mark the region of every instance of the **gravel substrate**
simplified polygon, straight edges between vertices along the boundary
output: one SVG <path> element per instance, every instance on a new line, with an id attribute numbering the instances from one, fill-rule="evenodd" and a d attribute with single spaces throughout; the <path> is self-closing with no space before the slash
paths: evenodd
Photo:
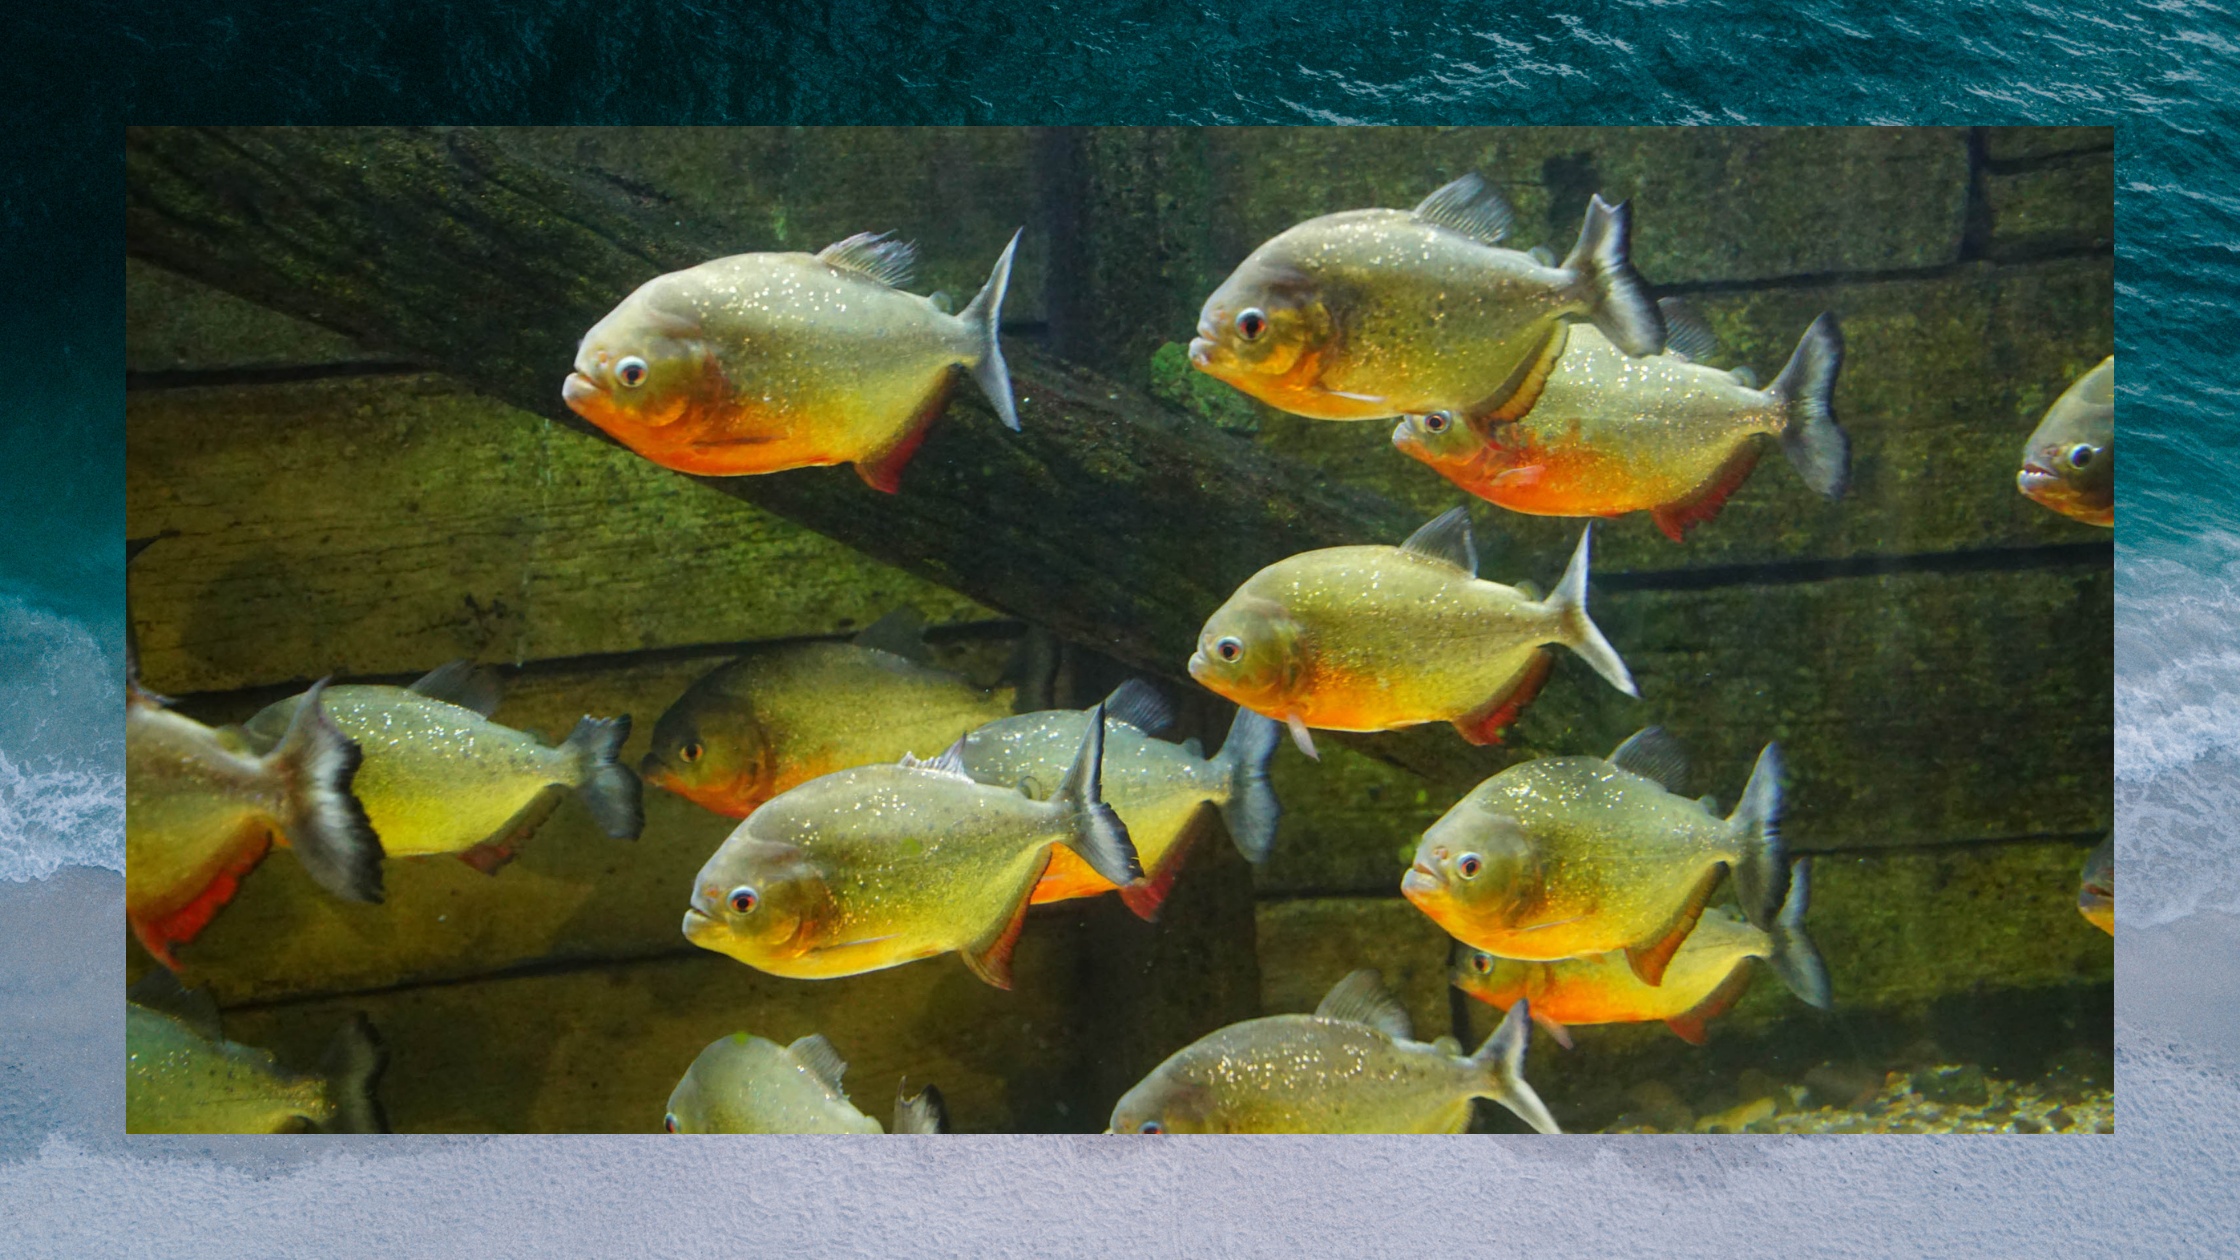
<path id="1" fill-rule="evenodd" d="M 1996 1132 L 2001 1133 L 2113 1133 L 2114 1096 L 2108 1089 L 2065 1087 L 2056 1092 L 2035 1082 L 2008 1082 L 1989 1078 L 1974 1066 L 1948 1065 L 1912 1073 L 1890 1072 L 1879 1089 L 1853 1107 L 1807 1107 L 1811 1092 L 1804 1086 L 1783 1086 L 1768 1094 L 1695 1119 L 1689 1129 L 1665 1128 L 1639 1112 L 1623 1117 L 1605 1132 L 1898 1133 Z M 1679 1118 L 1668 1113 L 1662 1119 L 1674 1124 Z"/>

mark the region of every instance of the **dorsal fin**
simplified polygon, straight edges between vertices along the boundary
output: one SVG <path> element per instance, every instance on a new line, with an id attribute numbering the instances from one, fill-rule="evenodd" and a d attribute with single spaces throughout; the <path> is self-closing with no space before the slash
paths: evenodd
<path id="1" fill-rule="evenodd" d="M 797 1064 L 837 1094 L 846 1097 L 842 1082 L 847 1066 L 827 1040 L 820 1034 L 811 1034 L 795 1041 L 787 1048 Z"/>
<path id="2" fill-rule="evenodd" d="M 1332 988 L 1315 1011 L 1318 1017 L 1361 1023 L 1382 1031 L 1397 1040 L 1412 1040 L 1412 1022 L 1400 1000 L 1383 984 L 1380 971 L 1373 969 L 1361 969 L 1347 975 Z"/>
<path id="3" fill-rule="evenodd" d="M 438 667 L 410 685 L 409 690 L 429 698 L 457 705 L 489 718 L 496 712 L 502 696 L 502 684 L 493 670 L 478 667 L 470 660 L 461 658 Z"/>
<path id="4" fill-rule="evenodd" d="M 928 760 L 921 760 L 906 752 L 898 763 L 901 767 L 976 783 L 964 769 L 963 751 L 969 734 L 961 737 L 938 757 Z"/>
<path id="5" fill-rule="evenodd" d="M 1685 795 L 1685 784 L 1690 768 L 1689 757 L 1683 745 L 1660 726 L 1651 726 L 1636 733 L 1621 743 L 1607 759 L 1618 768 L 1656 782 L 1675 795 Z"/>
<path id="6" fill-rule="evenodd" d="M 837 269 L 852 272 L 894 288 L 904 288 L 911 282 L 916 261 L 916 249 L 913 243 L 891 239 L 888 233 L 859 233 L 827 246 L 815 256 Z"/>
<path id="7" fill-rule="evenodd" d="M 856 646 L 882 651 L 919 663 L 925 663 L 929 657 L 922 637 L 927 622 L 922 612 L 913 606 L 903 605 L 890 611 L 856 634 L 851 641 Z"/>
<path id="8" fill-rule="evenodd" d="M 1677 297 L 1659 298 L 1658 305 L 1666 324 L 1666 349 L 1696 363 L 1705 363 L 1718 352 L 1718 340 L 1708 322 L 1688 303 Z"/>
<path id="9" fill-rule="evenodd" d="M 1514 213 L 1506 200 L 1472 172 L 1441 187 L 1425 198 L 1412 212 L 1420 219 L 1449 228 L 1488 245 L 1498 244 L 1505 239 L 1514 220 Z"/>
<path id="10" fill-rule="evenodd" d="M 1443 562 L 1458 568 L 1474 578 L 1477 573 L 1477 559 L 1467 507 L 1457 506 L 1422 526 L 1401 545 L 1403 550 Z"/>
<path id="11" fill-rule="evenodd" d="M 1157 735 L 1170 727 L 1174 720 L 1174 709 L 1161 692 L 1153 685 L 1141 679 L 1131 679 L 1119 685 L 1105 700 L 1104 707 L 1107 718 L 1121 721 L 1148 734 Z"/>
<path id="12" fill-rule="evenodd" d="M 167 967 L 155 967 L 128 989 L 128 1000 L 147 1009 L 176 1018 L 200 1035 L 212 1041 L 223 1041 L 219 1014 L 214 1000 L 206 990 L 186 990 Z"/>

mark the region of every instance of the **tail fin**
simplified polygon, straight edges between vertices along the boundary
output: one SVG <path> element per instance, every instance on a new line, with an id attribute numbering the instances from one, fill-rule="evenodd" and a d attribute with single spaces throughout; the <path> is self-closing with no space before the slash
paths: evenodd
<path id="1" fill-rule="evenodd" d="M 387 1060 L 386 1050 L 374 1029 L 363 1013 L 355 1013 L 330 1043 L 321 1065 L 337 1112 L 323 1129 L 330 1133 L 387 1133 L 391 1131 L 375 1093 Z"/>
<path id="2" fill-rule="evenodd" d="M 1778 744 L 1768 744 L 1762 752 L 1745 787 L 1741 801 L 1728 821 L 1740 831 L 1740 856 L 1732 871 L 1740 906 L 1753 925 L 1772 934 L 1788 891 L 1789 865 L 1777 828 L 1781 812 L 1781 781 L 1785 772 Z"/>
<path id="3" fill-rule="evenodd" d="M 1522 1074 L 1522 1066 L 1529 1039 L 1531 1020 L 1528 1001 L 1520 998 L 1508 1011 L 1501 1023 L 1471 1060 L 1485 1074 L 1478 1095 L 1499 1102 L 1540 1133 L 1554 1134 L 1563 1132 Z"/>
<path id="4" fill-rule="evenodd" d="M 905 1095 L 898 1089 L 892 1134 L 943 1134 L 951 1132 L 944 1099 L 937 1087 L 928 1084 L 917 1095 Z"/>
<path id="5" fill-rule="evenodd" d="M 969 327 L 976 344 L 973 358 L 968 364 L 974 378 L 1005 426 L 1015 431 L 1020 428 L 999 336 L 1001 308 L 1007 287 L 1013 258 L 1022 228 L 1011 240 L 994 265 L 987 283 L 958 317 Z"/>
<path id="6" fill-rule="evenodd" d="M 1145 874 L 1124 822 L 1101 798 L 1101 763 L 1105 731 L 1105 706 L 1100 702 L 1091 712 L 1082 744 L 1068 773 L 1050 800 L 1068 811 L 1068 833 L 1063 842 L 1080 855 L 1097 874 L 1120 887 L 1140 881 Z"/>
<path id="7" fill-rule="evenodd" d="M 1559 585 L 1545 603 L 1558 615 L 1561 640 L 1615 687 L 1630 696 L 1638 697 L 1639 693 L 1626 666 L 1587 614 L 1586 602 L 1591 526 L 1585 529 Z"/>
<path id="8" fill-rule="evenodd" d="M 1850 445 L 1846 432 L 1838 425 L 1832 407 L 1832 394 L 1843 359 L 1843 340 L 1832 313 L 1822 313 L 1805 331 L 1787 364 L 1765 391 L 1781 403 L 1787 421 L 1779 437 L 1784 451 L 1800 475 L 1817 492 L 1830 499 L 1840 498 L 1847 488 Z"/>
<path id="9" fill-rule="evenodd" d="M 1646 284 L 1630 265 L 1630 214 L 1626 202 L 1613 207 L 1597 194 L 1591 198 L 1577 243 L 1561 267 L 1572 274 L 1591 321 L 1624 353 L 1637 357 L 1659 353 L 1665 346 L 1666 328 L 1661 311 L 1648 294 Z"/>
<path id="10" fill-rule="evenodd" d="M 1228 796 L 1218 809 L 1237 849 L 1250 863 L 1264 863 L 1272 849 L 1282 811 L 1268 778 L 1267 767 L 1284 734 L 1283 724 L 1239 706 L 1226 740 L 1212 762 L 1224 772 L 1229 784 Z"/>
<path id="11" fill-rule="evenodd" d="M 635 773 L 615 760 L 631 729 L 630 717 L 626 714 L 613 719 L 582 718 L 561 747 L 575 755 L 582 771 L 575 791 L 603 830 L 614 838 L 637 839 L 643 828 L 642 784 Z"/>
<path id="12" fill-rule="evenodd" d="M 309 873 L 323 887 L 347 900 L 375 903 L 382 901 L 382 847 L 351 787 L 362 758 L 360 747 L 331 721 L 320 702 L 328 680 L 322 679 L 307 691 L 285 733 L 263 762 L 289 780 L 286 837 Z"/>
<path id="13" fill-rule="evenodd" d="M 1789 988 L 1802 1000 L 1819 1009 L 1832 1009 L 1832 999 L 1828 977 L 1822 960 L 1804 931 L 1803 920 L 1808 907 L 1810 858 L 1799 858 L 1791 865 L 1788 894 L 1770 931 L 1773 948 L 1767 961 Z"/>

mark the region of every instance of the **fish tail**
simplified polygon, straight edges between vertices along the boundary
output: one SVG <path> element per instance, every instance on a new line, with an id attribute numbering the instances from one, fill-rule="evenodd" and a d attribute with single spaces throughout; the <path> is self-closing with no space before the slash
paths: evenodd
<path id="1" fill-rule="evenodd" d="M 1272 848 L 1282 811 L 1267 774 L 1267 767 L 1284 735 L 1283 725 L 1251 710 L 1239 707 L 1224 743 L 1213 760 L 1229 782 L 1229 794 L 1218 810 L 1238 851 L 1251 863 L 1265 862 Z"/>
<path id="2" fill-rule="evenodd" d="M 1105 707 L 1101 702 L 1090 711 L 1086 732 L 1073 764 L 1051 800 L 1067 813 L 1064 843 L 1081 856 L 1098 875 L 1121 888 L 1139 881 L 1145 876 L 1125 824 L 1101 797 L 1101 761 L 1104 747 Z"/>
<path id="3" fill-rule="evenodd" d="M 1805 933 L 1803 921 L 1807 909 L 1810 859 L 1801 857 L 1792 864 L 1788 893 L 1769 932 L 1773 944 L 1767 961 L 1793 993 L 1808 1004 L 1821 1009 L 1832 1009 L 1830 986 L 1824 964 L 1813 943 Z"/>
<path id="4" fill-rule="evenodd" d="M 1802 478 L 1817 492 L 1830 499 L 1840 498 L 1848 487 L 1849 437 L 1836 421 L 1831 398 L 1843 357 L 1843 339 L 1833 314 L 1823 312 L 1805 331 L 1787 364 L 1765 391 L 1780 403 L 1786 421 L 1779 437 L 1784 450 Z"/>
<path id="5" fill-rule="evenodd" d="M 603 831 L 615 838 L 636 839 L 643 829 L 642 786 L 638 776 L 616 758 L 631 729 L 630 717 L 626 714 L 613 719 L 598 719 L 587 716 L 581 719 L 561 747 L 574 757 L 579 768 L 576 791 Z"/>
<path id="6" fill-rule="evenodd" d="M 328 1082 L 335 1113 L 323 1130 L 332 1133 L 387 1133 L 391 1131 L 375 1092 L 388 1059 L 385 1046 L 363 1013 L 354 1013 L 329 1044 L 321 1065 Z"/>
<path id="7" fill-rule="evenodd" d="M 1781 782 L 1784 775 L 1783 759 L 1777 744 L 1768 744 L 1760 754 L 1737 807 L 1728 820 L 1739 832 L 1740 856 L 1733 868 L 1735 887 L 1743 912 L 1756 927 L 1771 933 L 1788 892 L 1789 868 L 1785 849 L 1777 827 L 1782 809 Z"/>
<path id="8" fill-rule="evenodd" d="M 262 763 L 287 781 L 285 836 L 310 875 L 321 885 L 345 900 L 381 903 L 384 850 L 351 786 L 363 757 L 359 745 L 336 726 L 324 710 L 322 700 L 327 681 L 322 679 L 305 694 L 284 734 Z"/>
<path id="9" fill-rule="evenodd" d="M 1563 1132 L 1525 1078 L 1522 1070 L 1532 1022 L 1527 999 L 1520 998 L 1507 1012 L 1499 1026 L 1470 1061 L 1484 1073 L 1477 1096 L 1491 1098 L 1514 1113 L 1537 1131 L 1551 1135 Z"/>
<path id="10" fill-rule="evenodd" d="M 906 1095 L 898 1089 L 892 1134 L 946 1134 L 951 1130 L 943 1096 L 937 1087 L 929 1084 L 914 1095 Z"/>
<path id="11" fill-rule="evenodd" d="M 1021 229 L 1011 240 L 997 260 L 985 285 L 958 317 L 967 325 L 974 347 L 968 365 L 975 380 L 994 408 L 998 417 L 1006 427 L 1016 431 L 1020 429 L 1007 369 L 999 341 L 1001 310 Z"/>
<path id="12" fill-rule="evenodd" d="M 1665 347 L 1666 328 L 1662 312 L 1649 295 L 1647 285 L 1630 265 L 1630 212 L 1627 202 L 1612 206 L 1597 194 L 1591 198 L 1577 243 L 1561 267 L 1571 273 L 1591 322 L 1625 353 L 1634 357 L 1656 354 Z"/>
<path id="13" fill-rule="evenodd" d="M 1584 530 L 1564 575 L 1546 604 L 1558 617 L 1560 639 L 1616 688 L 1628 695 L 1638 697 L 1639 693 L 1627 667 L 1588 615 L 1586 605 L 1591 525 Z"/>

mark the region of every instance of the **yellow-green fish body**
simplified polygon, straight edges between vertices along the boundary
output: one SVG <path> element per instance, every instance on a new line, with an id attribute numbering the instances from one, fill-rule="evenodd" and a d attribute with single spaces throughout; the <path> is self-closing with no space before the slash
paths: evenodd
<path id="1" fill-rule="evenodd" d="M 841 1084 L 846 1066 L 823 1036 L 811 1035 L 784 1046 L 741 1032 L 722 1038 L 706 1047 L 688 1068 L 669 1098 L 665 1123 L 669 1133 L 755 1133 L 769 1134 L 884 1133 L 881 1124 L 854 1108 Z"/>
<path id="2" fill-rule="evenodd" d="M 1524 372 L 1562 318 L 1594 318 L 1633 353 L 1652 354 L 1663 346 L 1663 319 L 1628 262 L 1629 221 L 1625 210 L 1592 198 L 1577 248 L 1559 266 L 1499 245 L 1513 216 L 1506 204 L 1473 175 L 1440 188 L 1413 210 L 1357 210 L 1321 216 L 1290 228 L 1255 249 L 1205 302 L 1189 355 L 1197 368 L 1289 413 L 1324 419 L 1369 419 L 1450 408 L 1474 413 L 1507 403 L 1525 386 Z"/>
<path id="3" fill-rule="evenodd" d="M 1109 1128 L 1115 1133 L 1457 1133 L 1468 1127 L 1474 1098 L 1499 1101 L 1541 1132 L 1560 1131 L 1520 1072 L 1529 1028 L 1528 1014 L 1520 1004 L 1475 1056 L 1462 1056 L 1446 1041 L 1430 1044 L 1413 1041 L 1405 1010 L 1383 989 L 1375 971 L 1361 971 L 1340 982 L 1313 1015 L 1277 1015 L 1235 1023 L 1205 1036 L 1171 1056 L 1117 1102 Z"/>
<path id="4" fill-rule="evenodd" d="M 1070 845 L 1102 876 L 1123 887 L 1143 875 L 1123 824 L 1102 799 L 1097 775 L 1104 734 L 1100 705 L 1070 771 L 1047 802 L 1034 800 L 1017 789 L 978 784 L 959 768 L 955 749 L 934 762 L 854 767 L 807 782 L 761 806 L 735 830 L 697 875 L 682 930 L 690 941 L 773 974 L 814 979 L 860 974 L 951 951 L 961 951 L 976 974 L 999 987 L 1009 987 L 1010 958 L 1029 900 L 1054 845 Z"/>
<path id="5" fill-rule="evenodd" d="M 1787 891 L 1788 867 L 1775 827 L 1779 815 L 1781 762 L 1775 745 L 1763 750 L 1734 816 L 1719 819 L 1704 803 L 1676 794 L 1667 759 L 1683 756 L 1659 729 L 1652 727 L 1623 743 L 1611 758 L 1551 757 L 1520 763 L 1481 783 L 1426 832 L 1401 891 L 1457 939 L 1499 957 L 1528 960 L 1565 959 L 1623 949 L 1635 973 L 1651 985 L 1659 984 L 1668 961 L 1693 927 L 1722 872 L 1733 868 L 1743 908 L 1754 924 L 1769 929 Z"/>
<path id="6" fill-rule="evenodd" d="M 2112 527 L 2114 510 L 2113 419 L 2115 404 L 2112 355 L 2079 379 L 2055 401 L 2025 446 L 2022 470 L 2016 476 L 2022 494 L 2053 510 L 2086 523 Z"/>
<path id="7" fill-rule="evenodd" d="M 869 485 L 892 493 L 902 468 L 945 406 L 956 367 L 971 371 L 1008 428 L 1019 428 L 997 331 L 1017 236 L 1002 252 L 983 291 L 958 315 L 904 289 L 915 261 L 913 246 L 862 233 L 816 253 L 751 253 L 721 258 L 646 282 L 585 334 L 562 393 L 566 404 L 640 454 L 666 467 L 703 475 L 741 475 L 850 462 Z"/>
<path id="8" fill-rule="evenodd" d="M 348 1024 L 329 1050 L 327 1075 L 295 1074 L 282 1069 L 268 1051 L 224 1040 L 219 1033 L 215 1008 L 204 995 L 182 991 L 167 971 L 157 971 L 134 987 L 127 1005 L 126 1131 L 134 1133 L 276 1133 L 320 1129 L 370 1132 L 382 1129 L 370 1092 L 381 1067 L 380 1047 L 361 1017 Z"/>
<path id="9" fill-rule="evenodd" d="M 1200 683 L 1240 705 L 1290 725 L 1303 751 L 1313 752 L 1306 728 L 1372 732 L 1438 721 L 1452 722 L 1472 742 L 1489 743 L 1546 676 L 1542 645 L 1565 643 L 1621 691 L 1637 695 L 1626 667 L 1585 613 L 1588 541 L 1584 532 L 1561 583 L 1545 601 L 1516 588 L 1478 579 L 1467 514 L 1459 507 L 1427 524 L 1402 546 L 1347 546 L 1303 553 L 1260 570 L 1207 620 L 1188 669 Z"/>

